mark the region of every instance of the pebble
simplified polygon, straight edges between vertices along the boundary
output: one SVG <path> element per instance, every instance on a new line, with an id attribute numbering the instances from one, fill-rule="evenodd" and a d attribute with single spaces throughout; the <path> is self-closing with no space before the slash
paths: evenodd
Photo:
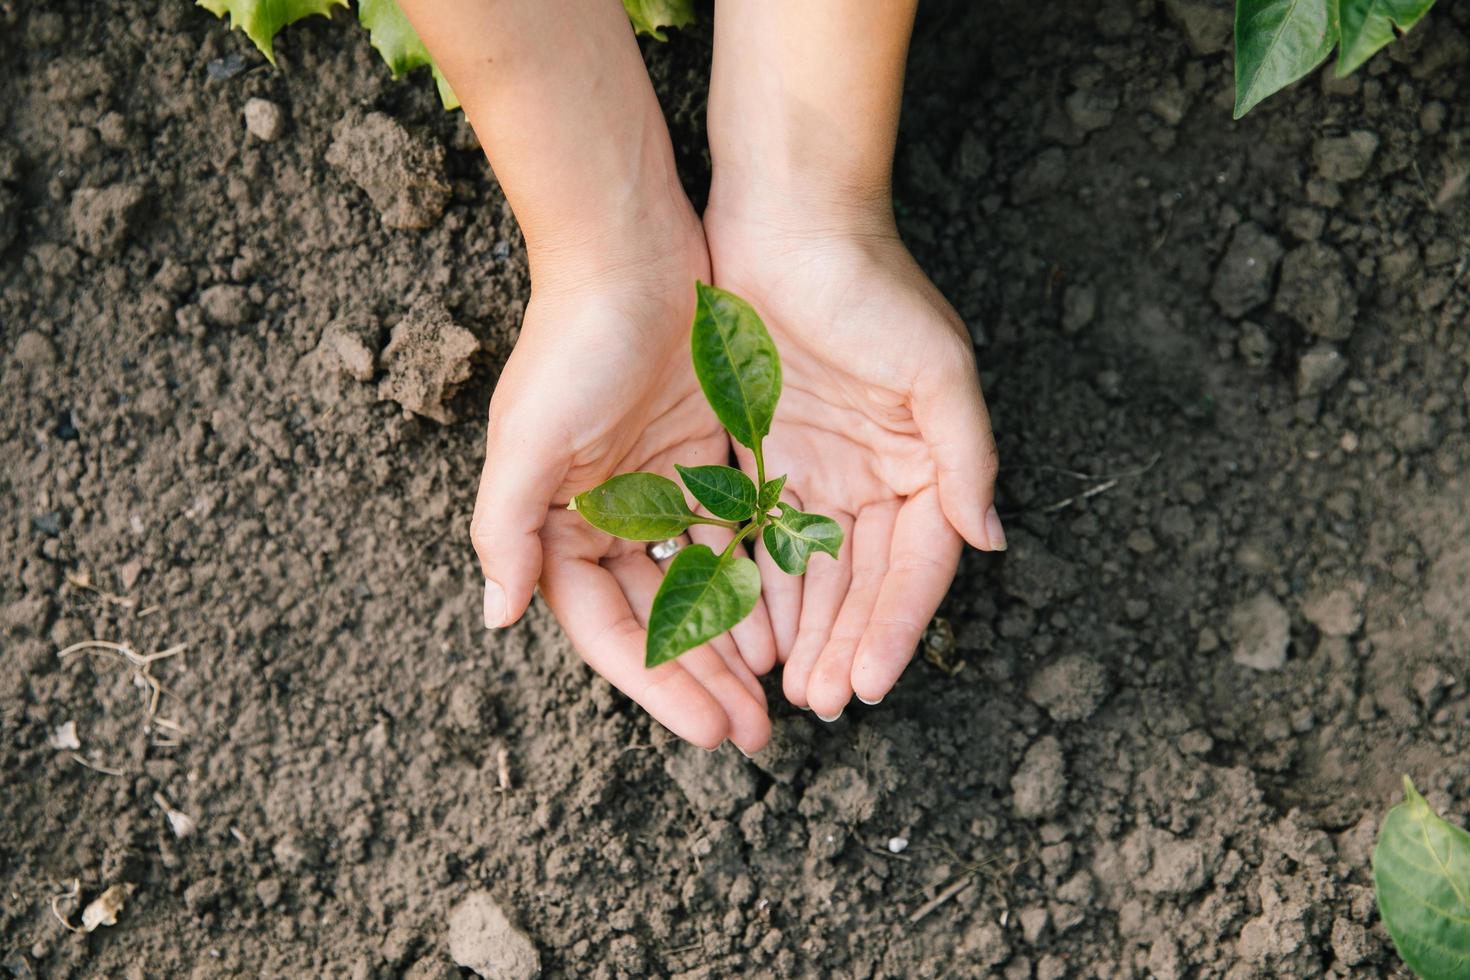
<path id="1" fill-rule="evenodd" d="M 24 368 L 35 371 L 53 367 L 57 360 L 57 353 L 55 347 L 49 338 L 43 334 L 33 330 L 24 332 L 16 339 L 13 355 L 16 361 Z"/>
<path id="2" fill-rule="evenodd" d="M 887 848 L 891 853 L 896 854 L 902 853 L 907 847 L 909 842 L 906 838 L 898 836 L 889 838 L 887 842 Z"/>
<path id="3" fill-rule="evenodd" d="M 452 911 L 449 919 L 448 940 L 450 954 L 455 963 L 488 980 L 530 980 L 540 975 L 541 965 L 539 952 L 530 938 L 513 924 L 489 892 L 481 890 L 470 893 Z"/>
<path id="4" fill-rule="evenodd" d="M 1285 608 L 1270 593 L 1262 592 L 1253 598 L 1238 604 L 1230 614 L 1229 627 L 1235 639 L 1232 655 L 1235 663 L 1260 671 L 1275 671 L 1285 666 L 1290 638 L 1290 618 Z"/>
<path id="5" fill-rule="evenodd" d="M 1348 367 L 1347 361 L 1335 346 L 1325 343 L 1319 343 L 1303 354 L 1298 364 L 1296 387 L 1298 397 L 1314 397 L 1330 390 L 1342 378 Z"/>
<path id="6" fill-rule="evenodd" d="M 1226 316 L 1239 317 L 1268 301 L 1271 294 L 1271 284 L 1284 251 L 1279 241 L 1254 222 L 1247 221 L 1236 226 L 1226 250 L 1216 268 L 1210 295 Z"/>
<path id="7" fill-rule="evenodd" d="M 265 142 L 272 142 L 278 139 L 284 132 L 284 113 L 276 103 L 262 98 L 250 98 L 246 103 L 244 109 L 244 118 L 247 131 L 256 138 Z"/>

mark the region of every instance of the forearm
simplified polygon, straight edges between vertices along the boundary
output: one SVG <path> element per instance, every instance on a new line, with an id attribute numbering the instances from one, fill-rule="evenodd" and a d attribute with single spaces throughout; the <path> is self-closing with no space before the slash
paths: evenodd
<path id="1" fill-rule="evenodd" d="M 672 249 L 692 215 L 678 180 L 666 127 L 628 20 L 618 0 L 403 0 L 402 6 L 456 92 L 525 235 L 533 275 L 595 276 L 612 272 L 636 259 L 632 242 L 668 241 Z"/>
<path id="2" fill-rule="evenodd" d="M 718 4 L 709 112 L 709 130 L 714 174 L 710 205 L 723 211 L 758 207 L 752 196 L 801 209 L 809 219 L 885 232 L 892 221 L 891 176 L 905 65 L 916 0 L 801 0 L 743 0 Z"/>

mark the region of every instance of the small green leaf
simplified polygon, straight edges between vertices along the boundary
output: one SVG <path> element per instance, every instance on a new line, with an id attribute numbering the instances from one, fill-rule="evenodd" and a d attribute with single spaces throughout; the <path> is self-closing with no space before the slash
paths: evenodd
<path id="1" fill-rule="evenodd" d="M 659 541 L 677 536 L 698 520 L 687 504 L 678 484 L 664 477 L 650 473 L 637 472 L 619 475 L 573 498 L 569 508 L 577 511 L 594 527 L 621 538 L 640 541 Z"/>
<path id="2" fill-rule="evenodd" d="M 760 489 L 757 507 L 758 511 L 763 514 L 769 512 L 778 502 L 787 479 L 785 474 L 765 482 Z"/>
<path id="3" fill-rule="evenodd" d="M 1438 817 L 1405 775 L 1404 779 L 1405 801 L 1391 809 L 1384 819 L 1372 860 L 1376 893 L 1381 917 L 1403 960 L 1423 980 L 1461 980 L 1470 975 L 1470 833 Z"/>
<path id="4" fill-rule="evenodd" d="M 1339 0 L 1237 0 L 1235 22 L 1235 97 L 1234 118 L 1239 119 L 1263 99 L 1304 76 L 1327 58 L 1338 36 L 1333 7 Z"/>
<path id="5" fill-rule="evenodd" d="M 623 0 L 624 7 L 637 33 L 647 34 L 659 41 L 668 41 L 662 27 L 685 27 L 694 21 L 692 0 Z"/>
<path id="6" fill-rule="evenodd" d="M 760 592 L 760 574 L 754 562 L 742 556 L 720 557 L 705 545 L 690 545 L 680 550 L 672 561 L 652 603 L 646 645 L 646 667 L 655 667 L 731 629 L 754 609 Z"/>
<path id="7" fill-rule="evenodd" d="M 810 557 L 817 550 L 836 558 L 843 541 L 843 531 L 836 521 L 826 516 L 801 512 L 788 504 L 780 503 L 780 513 L 763 529 L 763 541 L 772 558 L 784 572 L 794 575 L 804 574 Z"/>
<path id="8" fill-rule="evenodd" d="M 1396 38 L 1395 24 L 1401 32 L 1407 32 L 1416 25 L 1434 4 L 1434 0 L 1339 0 L 1341 43 L 1337 68 L 1338 77 L 1346 76 L 1367 61 L 1373 54 Z"/>
<path id="9" fill-rule="evenodd" d="M 274 66 L 273 37 L 284 27 L 298 20 L 315 15 L 330 17 L 334 8 L 347 6 L 346 0 L 197 0 L 197 5 L 220 17 L 229 15 L 231 29 L 242 29 L 270 63 Z"/>
<path id="10" fill-rule="evenodd" d="M 458 99 L 407 18 L 394 0 L 358 0 L 358 15 L 360 24 L 368 31 L 370 42 L 388 65 L 394 78 L 398 79 L 413 69 L 426 65 L 430 67 L 444 108 L 449 111 L 459 107 Z"/>
<path id="11" fill-rule="evenodd" d="M 778 354 L 769 333 L 750 304 L 729 292 L 697 282 L 697 305 L 692 330 L 692 351 L 695 372 L 708 401 L 721 423 L 739 443 L 754 450 L 768 432 L 781 391 L 782 375 Z"/>
<path id="12" fill-rule="evenodd" d="M 711 465 L 696 467 L 685 467 L 676 464 L 675 468 L 692 495 L 715 517 L 732 521 L 745 521 L 755 514 L 757 493 L 753 482 L 741 471 L 727 466 Z"/>

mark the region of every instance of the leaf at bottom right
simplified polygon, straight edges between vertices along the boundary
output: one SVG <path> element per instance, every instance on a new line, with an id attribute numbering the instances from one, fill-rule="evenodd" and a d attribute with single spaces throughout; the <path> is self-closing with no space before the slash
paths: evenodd
<path id="1" fill-rule="evenodd" d="M 1405 801 L 1391 809 L 1384 820 L 1373 856 L 1374 879 L 1380 914 L 1403 960 L 1423 980 L 1462 980 L 1470 975 L 1470 833 L 1438 817 L 1405 775 Z"/>

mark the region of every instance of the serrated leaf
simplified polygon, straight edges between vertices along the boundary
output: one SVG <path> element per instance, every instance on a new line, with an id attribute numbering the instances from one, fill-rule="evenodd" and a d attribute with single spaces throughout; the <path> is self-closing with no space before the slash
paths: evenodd
<path id="1" fill-rule="evenodd" d="M 1401 32 L 1407 32 L 1418 23 L 1434 4 L 1434 0 L 1339 0 L 1341 43 L 1337 68 L 1338 77 L 1346 76 L 1364 63 L 1377 51 L 1396 39 L 1395 24 Z"/>
<path id="2" fill-rule="evenodd" d="M 346 0 L 196 0 L 197 5 L 220 17 L 229 16 L 231 29 L 242 29 L 270 63 L 274 66 L 273 38 L 282 28 L 305 17 L 317 15 L 330 17 L 334 8 L 347 6 Z"/>
<path id="3" fill-rule="evenodd" d="M 780 503 L 778 515 L 763 529 L 762 538 L 768 552 L 781 570 L 793 575 L 804 575 L 810 556 L 820 550 L 836 559 L 843 541 L 843 531 L 837 521 L 822 515 L 802 512 L 788 504 Z"/>
<path id="4" fill-rule="evenodd" d="M 685 27 L 694 21 L 693 0 L 623 0 L 624 7 L 637 33 L 647 34 L 659 41 L 668 41 L 662 27 Z"/>
<path id="5" fill-rule="evenodd" d="M 1337 38 L 1337 28 L 1333 6 L 1339 0 L 1237 0 L 1235 23 L 1235 95 L 1234 118 L 1238 119 L 1262 100 L 1310 72 L 1328 57 Z"/>
<path id="6" fill-rule="evenodd" d="M 719 556 L 705 545 L 689 545 L 675 555 L 655 596 L 650 610 L 646 649 L 646 667 L 655 667 L 731 629 L 754 610 L 760 591 L 759 571 L 752 560 L 739 555 Z"/>
<path id="7" fill-rule="evenodd" d="M 1404 777 L 1405 801 L 1391 809 L 1384 819 L 1372 860 L 1376 894 L 1381 917 L 1403 960 L 1423 980 L 1461 980 L 1470 975 L 1470 833 L 1440 818 L 1417 791 L 1408 776 Z"/>
<path id="8" fill-rule="evenodd" d="M 677 536 L 699 520 L 688 507 L 682 492 L 674 481 L 656 474 L 636 472 L 619 475 L 573 498 L 570 506 L 595 527 L 617 537 L 640 541 L 659 541 Z"/>
<path id="9" fill-rule="evenodd" d="M 697 467 L 685 467 L 676 464 L 675 468 L 689 491 L 713 516 L 729 521 L 745 521 L 755 514 L 757 492 L 754 483 L 740 470 L 720 465 L 709 465 Z"/>
<path id="10" fill-rule="evenodd" d="M 732 437 L 748 448 L 755 449 L 768 432 L 781 391 L 782 377 L 779 357 L 768 331 L 750 304 L 732 293 L 703 283 L 696 283 L 697 303 L 692 330 L 692 351 L 695 372 L 711 408 Z"/>
<path id="11" fill-rule="evenodd" d="M 778 503 L 787 479 L 785 474 L 765 482 L 760 489 L 758 499 L 758 511 L 763 514 L 769 512 Z"/>
<path id="12" fill-rule="evenodd" d="M 358 16 L 360 24 L 368 31 L 370 42 L 388 65 L 394 78 L 398 79 L 419 66 L 428 66 L 431 70 L 443 105 L 446 110 L 458 109 L 459 101 L 408 19 L 394 0 L 358 0 Z"/>

